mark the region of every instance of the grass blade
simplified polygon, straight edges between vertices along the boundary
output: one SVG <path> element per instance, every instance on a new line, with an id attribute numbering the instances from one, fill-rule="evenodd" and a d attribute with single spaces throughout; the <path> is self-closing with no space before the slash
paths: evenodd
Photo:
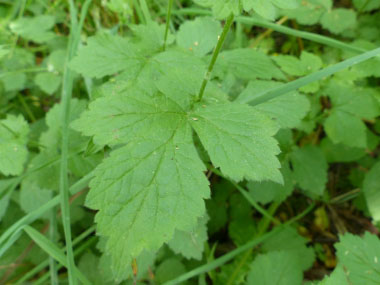
<path id="1" fill-rule="evenodd" d="M 56 260 L 66 267 L 68 267 L 68 264 L 67 259 L 64 253 L 52 242 L 35 229 L 29 226 L 25 226 L 24 230 L 36 244 L 40 246 L 43 250 Z M 80 280 L 83 284 L 91 284 L 91 283 L 75 266 L 73 269 L 73 273 L 75 274 L 76 278 Z"/>
<path id="2" fill-rule="evenodd" d="M 270 100 L 274 98 L 285 94 L 292 91 L 296 90 L 301 87 L 322 79 L 338 72 L 352 66 L 367 60 L 376 56 L 380 54 L 380 48 L 378 48 L 348 59 L 318 71 L 306 76 L 290 82 L 286 84 L 270 90 L 260 96 L 248 101 L 240 101 L 243 103 L 248 103 L 252 105 L 257 105 Z"/>
<path id="3" fill-rule="evenodd" d="M 235 18 L 236 22 L 257 26 L 274 30 L 274 31 L 308 40 L 328 46 L 351 52 L 360 53 L 367 51 L 367 50 L 345 43 L 341 41 L 317 34 L 308 32 L 301 31 L 287 27 L 261 19 L 257 17 L 252 16 L 248 17 L 240 16 Z M 204 9 L 194 8 L 186 8 L 174 11 L 173 10 L 173 14 L 182 15 L 197 15 L 212 16 L 212 12 L 208 10 Z"/>
<path id="4" fill-rule="evenodd" d="M 15 284 L 21 284 L 31 278 L 42 270 L 49 265 L 49 260 L 45 260 L 28 272 L 23 275 Z M 81 234 L 76 238 L 73 241 L 73 246 L 75 246 L 78 244 L 90 235 L 95 231 L 96 226 L 94 225 Z M 74 255 L 76 255 L 78 250 L 74 250 Z M 62 268 L 59 265 L 57 269 L 58 269 Z M 64 248 L 63 247 L 62 251 L 66 249 Z"/>
<path id="5" fill-rule="evenodd" d="M 61 99 L 63 111 L 62 112 L 62 130 L 61 153 L 60 176 L 59 182 L 60 194 L 60 200 L 62 215 L 62 219 L 67 250 L 67 266 L 69 277 L 69 284 L 74 285 L 76 284 L 75 274 L 74 273 L 75 263 L 72 245 L 71 224 L 70 214 L 69 195 L 68 167 L 69 145 L 69 131 L 70 109 L 70 104 L 72 95 L 73 83 L 73 74 L 68 65 L 77 50 L 79 43 L 81 30 L 83 26 L 84 19 L 89 7 L 91 0 L 86 0 L 81 11 L 80 21 L 79 26 L 77 20 L 77 11 L 73 0 L 69 0 L 70 19 L 71 25 L 69 39 L 68 50 L 66 58 L 64 71 L 63 75 Z"/>
<path id="6" fill-rule="evenodd" d="M 242 246 L 241 246 L 230 252 L 216 259 L 209 263 L 196 268 L 172 280 L 165 283 L 165 285 L 172 285 L 179 284 L 189 279 L 217 268 L 228 262 L 236 256 L 258 245 L 270 237 L 278 233 L 284 227 L 288 226 L 293 223 L 302 218 L 310 212 L 315 206 L 314 202 L 306 209 L 301 213 L 282 225 L 275 228 L 271 231 L 257 238 L 256 238 Z"/>
<path id="7" fill-rule="evenodd" d="M 258 245 L 270 237 L 276 234 L 280 231 L 280 227 L 278 227 L 266 234 L 265 234 L 260 237 L 253 240 L 222 256 L 209 263 L 194 269 L 168 282 L 164 283 L 166 285 L 170 285 L 179 284 L 191 278 L 210 271 L 215 269 L 221 266 L 229 261 L 239 254 L 244 252 L 253 247 Z"/>
<path id="8" fill-rule="evenodd" d="M 0 237 L 0 258 L 4 252 L 8 249 L 7 245 L 11 246 L 17 239 L 12 239 L 17 231 L 21 231 L 25 225 L 28 225 L 36 220 L 42 216 L 46 212 L 50 210 L 55 206 L 59 205 L 61 197 L 57 196 L 52 199 L 43 205 L 39 208 L 31 212 L 20 219 L 4 232 Z M 93 171 L 84 177 L 80 180 L 70 187 L 70 193 L 74 194 L 78 193 L 81 189 L 85 188 L 93 176 Z"/>

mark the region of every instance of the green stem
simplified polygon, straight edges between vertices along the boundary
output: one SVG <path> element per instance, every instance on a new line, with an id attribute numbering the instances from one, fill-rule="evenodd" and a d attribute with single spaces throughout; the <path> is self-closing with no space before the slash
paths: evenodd
<path id="1" fill-rule="evenodd" d="M 57 238 L 57 218 L 56 216 L 57 210 L 55 206 L 50 212 L 50 217 L 49 236 L 50 240 L 54 243 L 56 242 Z M 49 256 L 49 266 L 50 280 L 50 284 L 54 285 L 58 285 L 59 284 L 58 279 L 58 274 L 57 265 L 55 259 L 51 256 Z"/>
<path id="2" fill-rule="evenodd" d="M 306 215 L 314 208 L 315 204 L 313 203 L 304 211 L 300 214 L 285 223 L 281 227 L 279 226 L 262 236 L 258 238 L 256 238 L 242 246 L 241 246 L 230 252 L 220 257 L 209 263 L 196 268 L 168 282 L 164 283 L 164 285 L 171 285 L 180 284 L 189 279 L 199 275 L 203 273 L 208 272 L 221 266 L 243 252 L 258 245 L 269 238 L 273 236 L 282 230 L 284 226 L 288 226 L 293 223 L 302 218 Z"/>
<path id="3" fill-rule="evenodd" d="M 166 44 L 169 30 L 171 14 L 173 4 L 173 0 L 169 0 L 167 12 L 166 19 L 166 24 L 164 38 L 163 50 L 164 52 L 166 48 Z"/>
<path id="4" fill-rule="evenodd" d="M 139 4 L 137 0 L 132 0 L 133 2 L 133 7 L 136 13 L 140 23 L 145 23 L 145 20 Z"/>
<path id="5" fill-rule="evenodd" d="M 221 49 L 229 31 L 231 26 L 232 26 L 234 20 L 234 16 L 232 13 L 228 18 L 224 26 L 221 36 L 219 37 L 217 45 L 213 53 L 212 58 L 205 76 L 201 86 L 197 100 L 198 102 L 202 100 L 206 87 L 210 79 L 211 75 L 213 69 Z"/>
<path id="6" fill-rule="evenodd" d="M 36 119 L 33 113 L 30 109 L 28 105 L 26 103 L 22 95 L 18 94 L 18 98 L 20 102 L 24 108 L 29 117 L 32 122 L 35 122 L 36 120 Z"/>
<path id="7" fill-rule="evenodd" d="M 251 249 L 247 250 L 237 266 L 234 269 L 234 270 L 226 283 L 227 285 L 232 284 L 234 284 L 235 279 L 238 275 L 241 270 L 247 262 L 253 251 L 252 247 Z M 258 231 L 254 238 L 258 238 L 262 236 L 266 232 L 269 227 L 271 221 L 272 220 L 265 217 L 260 221 L 258 228 Z M 275 202 L 273 203 L 272 203 L 269 209 L 269 213 L 272 217 L 274 215 L 276 211 L 280 204 Z"/>
<path id="8" fill-rule="evenodd" d="M 254 208 L 266 218 L 271 221 L 275 224 L 280 224 L 280 221 L 279 221 L 270 214 L 255 201 L 244 188 L 232 180 L 223 175 L 220 171 L 214 168 L 209 169 L 217 175 L 229 181 L 234 187 L 238 189 L 238 190 Z"/>

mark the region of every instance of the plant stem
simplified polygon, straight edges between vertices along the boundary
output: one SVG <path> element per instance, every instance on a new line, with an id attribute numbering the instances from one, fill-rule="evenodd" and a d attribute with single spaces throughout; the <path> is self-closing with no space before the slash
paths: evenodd
<path id="1" fill-rule="evenodd" d="M 169 0 L 167 12 L 166 19 L 166 23 L 164 39 L 163 50 L 164 52 L 166 48 L 166 45 L 169 29 L 171 14 L 173 4 L 173 0 Z"/>
<path id="2" fill-rule="evenodd" d="M 217 175 L 229 181 L 234 187 L 238 189 L 238 190 L 254 208 L 260 213 L 267 219 L 271 221 L 275 224 L 280 224 L 280 221 L 279 221 L 275 218 L 263 208 L 249 195 L 245 189 L 238 184 L 232 180 L 223 175 L 219 170 L 212 167 L 210 170 Z"/>
<path id="3" fill-rule="evenodd" d="M 227 285 L 232 284 L 234 284 L 235 279 L 248 260 L 253 251 L 252 247 L 250 249 L 246 251 L 246 252 L 238 264 L 234 269 L 226 283 Z M 270 224 L 271 220 L 270 218 L 264 217 L 260 222 L 258 226 L 258 231 L 254 237 L 254 239 L 260 237 L 265 234 Z M 279 204 L 275 202 L 273 203 L 272 203 L 269 209 L 269 213 L 272 217 L 274 215 L 276 211 L 280 204 Z"/>
<path id="4" fill-rule="evenodd" d="M 52 242 L 56 242 L 57 232 L 57 226 L 56 207 L 54 207 L 50 212 L 50 218 L 49 235 L 50 239 Z M 54 285 L 58 285 L 59 284 L 58 279 L 58 273 L 57 266 L 56 262 L 53 257 L 49 256 L 49 264 L 50 280 L 50 284 Z"/>
<path id="5" fill-rule="evenodd" d="M 201 101 L 203 97 L 205 89 L 210 79 L 211 75 L 213 69 L 221 49 L 234 20 L 234 16 L 232 13 L 228 18 L 224 26 L 221 36 L 219 37 L 217 45 L 213 53 L 212 58 L 205 76 L 200 89 L 198 97 L 196 101 Z"/>
<path id="6" fill-rule="evenodd" d="M 258 245 L 272 236 L 273 236 L 282 230 L 283 227 L 288 226 L 302 218 L 310 212 L 315 206 L 314 202 L 306 209 L 302 213 L 291 219 L 282 225 L 275 228 L 274 229 L 258 238 L 252 240 L 244 245 L 239 247 L 232 251 L 216 259 L 209 263 L 200 266 L 184 274 L 179 276 L 174 279 L 163 284 L 165 285 L 171 285 L 180 284 L 187 280 L 191 278 L 199 275 L 203 273 L 208 272 L 223 265 L 236 256 Z"/>
<path id="7" fill-rule="evenodd" d="M 21 96 L 23 95 L 18 94 L 17 96 L 20 102 L 24 108 L 29 117 L 32 122 L 35 122 L 36 120 L 36 119 L 33 113 L 30 109 L 28 105 L 26 103 L 23 97 Z"/>

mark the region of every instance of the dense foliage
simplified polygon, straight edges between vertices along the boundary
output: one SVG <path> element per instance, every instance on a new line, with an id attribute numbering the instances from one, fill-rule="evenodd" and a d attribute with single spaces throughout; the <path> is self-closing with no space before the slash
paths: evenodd
<path id="1" fill-rule="evenodd" d="M 179 1 L 113 0 L 96 1 L 0 0 L 0 284 L 7 284 L 251 284 L 325 284 L 380 284 L 380 162 L 379 158 L 380 130 L 380 0 L 183 0 Z"/>

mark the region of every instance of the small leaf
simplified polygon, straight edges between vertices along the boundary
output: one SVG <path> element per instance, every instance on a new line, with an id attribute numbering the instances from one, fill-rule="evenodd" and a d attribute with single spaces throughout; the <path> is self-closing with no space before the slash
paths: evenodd
<path id="1" fill-rule="evenodd" d="M 214 49 L 216 45 L 218 40 L 218 36 L 221 32 L 221 26 L 219 22 L 207 17 L 199 17 L 192 21 L 186 21 L 181 25 L 177 34 L 177 45 L 185 49 L 189 50 L 197 56 L 203 56 L 210 52 Z"/>
<path id="2" fill-rule="evenodd" d="M 372 217 L 376 223 L 377 222 L 380 221 L 380 162 L 377 162 L 366 175 L 363 184 L 363 188 L 364 196 L 367 202 L 368 207 Z"/>
<path id="3" fill-rule="evenodd" d="M 265 113 L 272 118 L 275 119 L 282 128 L 293 128 L 298 126 L 306 115 L 310 108 L 309 100 L 295 91 L 272 99 L 263 103 L 256 105 L 255 108 Z M 236 100 L 237 102 L 246 103 L 252 101 L 276 87 L 283 85 L 281 82 L 256 80 L 250 82 L 244 91 L 239 96 Z"/>
<path id="4" fill-rule="evenodd" d="M 291 153 L 290 158 L 292 164 L 293 170 L 293 174 L 296 181 L 302 189 L 311 193 L 318 196 L 322 195 L 325 189 L 325 185 L 327 182 L 327 175 L 328 165 L 322 151 L 316 146 L 309 145 L 297 149 Z"/>
<path id="5" fill-rule="evenodd" d="M 286 251 L 274 251 L 266 254 L 262 254 L 257 256 L 251 265 L 251 269 L 248 275 L 248 280 L 247 284 L 252 285 L 270 285 L 268 284 L 287 285 L 291 284 L 294 285 L 301 285 L 303 278 L 303 272 L 301 267 L 295 255 L 290 253 Z"/>
<path id="6" fill-rule="evenodd" d="M 245 48 L 247 49 L 236 49 L 229 51 L 225 51 L 221 53 L 219 57 L 217 62 L 217 66 L 226 70 L 233 73 L 236 77 L 249 80 L 260 78 L 261 79 L 266 79 L 268 80 L 274 78 L 279 79 L 283 79 L 285 78 L 281 71 L 277 68 L 272 61 L 267 55 L 262 52 L 251 49 Z"/>
<path id="7" fill-rule="evenodd" d="M 331 10 L 327 12 L 322 16 L 321 21 L 322 27 L 326 29 L 335 34 L 340 34 L 347 30 L 355 28 L 356 24 L 356 14 L 354 11 L 347 9 L 341 8 L 337 8 Z"/>
<path id="8" fill-rule="evenodd" d="M 185 258 L 190 259 L 194 259 L 201 260 L 204 248 L 204 243 L 208 240 L 207 231 L 207 226 L 206 226 L 208 219 L 207 215 L 203 218 L 199 218 L 196 227 L 191 231 L 186 232 L 184 231 L 176 230 L 172 240 L 169 241 L 168 246 L 176 253 L 182 254 Z"/>
<path id="9" fill-rule="evenodd" d="M 16 34 L 26 39 L 33 41 L 37 43 L 43 43 L 48 41 L 54 38 L 55 34 L 49 30 L 54 27 L 55 23 L 55 17 L 50 15 L 40 15 L 33 17 L 24 17 L 19 19 L 15 21 L 10 24 L 10 29 Z"/>
<path id="10" fill-rule="evenodd" d="M 338 110 L 333 111 L 329 116 L 324 123 L 324 127 L 326 132 L 328 136 L 335 144 L 342 143 L 346 145 L 351 147 L 366 148 L 367 144 L 366 133 L 366 127 L 362 120 L 346 112 Z"/>
<path id="11" fill-rule="evenodd" d="M 24 164 L 27 158 L 28 152 L 26 145 L 28 140 L 29 126 L 28 124 L 22 116 L 7 115 L 6 119 L 0 121 L 0 172 L 7 176 L 10 175 L 20 175 L 24 168 Z"/>
<path id="12" fill-rule="evenodd" d="M 294 188 L 292 178 L 292 174 L 290 170 L 287 162 L 282 164 L 281 172 L 284 179 L 284 185 L 270 181 L 254 182 L 252 181 L 248 182 L 247 186 L 249 190 L 251 197 L 258 202 L 265 204 L 275 201 L 275 202 L 279 203 L 285 200 L 292 192 Z"/>
<path id="13" fill-rule="evenodd" d="M 61 77 L 51 72 L 45 72 L 43 73 L 39 73 L 35 78 L 35 82 L 38 87 L 43 91 L 48 94 L 52 94 L 56 92 L 58 89 L 61 83 Z"/>
<path id="14" fill-rule="evenodd" d="M 128 69 L 130 73 L 137 72 L 141 66 L 142 59 L 139 55 L 135 46 L 126 39 L 115 35 L 105 34 L 100 34 L 96 36 L 89 38 L 87 46 L 80 49 L 77 56 L 70 62 L 70 67 L 79 73 L 86 77 L 90 77 L 101 78 L 107 75 L 112 75 L 123 70 Z"/>

